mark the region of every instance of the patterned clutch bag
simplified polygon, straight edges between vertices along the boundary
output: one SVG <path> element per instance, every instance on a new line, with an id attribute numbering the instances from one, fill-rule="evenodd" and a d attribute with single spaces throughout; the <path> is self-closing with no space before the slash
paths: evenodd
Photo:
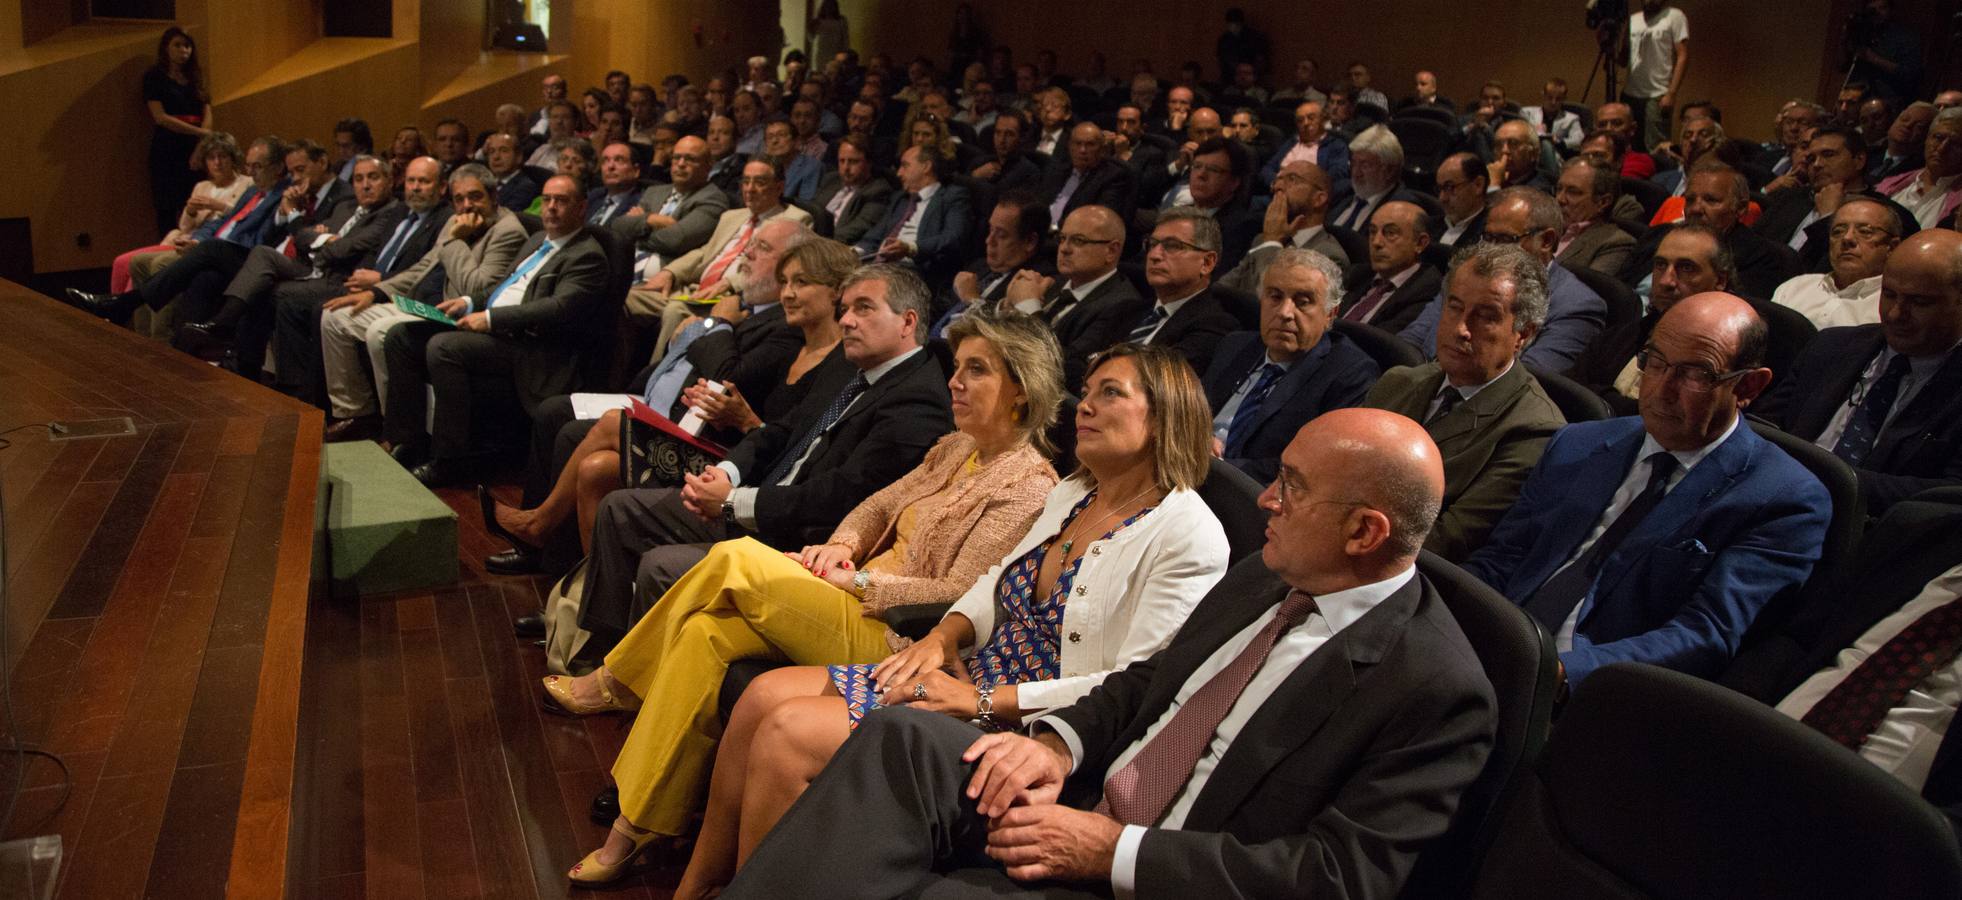
<path id="1" fill-rule="evenodd" d="M 626 427 L 622 429 L 620 453 L 622 485 L 628 488 L 681 487 L 685 475 L 696 474 L 726 458 L 727 448 L 688 433 L 638 400 L 633 400 L 627 412 Z"/>

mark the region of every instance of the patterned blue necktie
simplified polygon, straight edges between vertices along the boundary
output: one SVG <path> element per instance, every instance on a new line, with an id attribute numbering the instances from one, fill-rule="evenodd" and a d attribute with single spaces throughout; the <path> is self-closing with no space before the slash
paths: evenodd
<path id="1" fill-rule="evenodd" d="M 1155 305 L 1140 322 L 1127 336 L 1128 341 L 1138 343 L 1145 343 L 1168 317 L 1165 308 L 1161 305 Z"/>
<path id="2" fill-rule="evenodd" d="M 1269 361 L 1259 371 L 1251 387 L 1245 395 L 1230 424 L 1225 444 L 1226 455 L 1230 457 L 1239 452 L 1259 420 L 1258 411 L 1285 371 L 1284 367 Z"/>
<path id="3" fill-rule="evenodd" d="M 535 252 L 526 259 L 524 263 L 515 270 L 485 297 L 486 302 L 483 308 L 488 309 L 495 305 L 500 294 L 527 274 L 540 263 L 545 256 L 550 253 L 554 246 L 550 239 L 542 242 Z"/>
<path id="4" fill-rule="evenodd" d="M 825 410 L 815 426 L 802 435 L 796 444 L 782 456 L 767 478 L 755 486 L 780 485 L 791 473 L 794 466 L 808 451 L 813 444 L 836 423 L 853 400 L 870 386 L 863 373 L 859 372 Z"/>
<path id="5" fill-rule="evenodd" d="M 1874 446 L 1878 436 L 1898 396 L 1902 384 L 1910 369 L 1909 357 L 1897 353 L 1892 357 L 1883 373 L 1873 384 L 1849 418 L 1833 452 L 1850 466 L 1857 467 Z"/>
<path id="6" fill-rule="evenodd" d="M 377 260 L 377 270 L 385 274 L 390 274 L 393 262 L 410 235 L 414 233 L 421 217 L 421 213 L 411 212 L 389 242 L 383 249 Z"/>

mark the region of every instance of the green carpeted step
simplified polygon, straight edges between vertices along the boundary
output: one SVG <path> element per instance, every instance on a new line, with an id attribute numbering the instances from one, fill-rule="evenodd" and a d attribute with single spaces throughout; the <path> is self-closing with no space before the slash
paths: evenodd
<path id="1" fill-rule="evenodd" d="M 326 520 L 333 581 L 367 594 L 455 583 L 458 576 L 457 524 L 455 512 L 373 442 L 328 443 L 323 449 L 323 465 L 328 485 Z"/>

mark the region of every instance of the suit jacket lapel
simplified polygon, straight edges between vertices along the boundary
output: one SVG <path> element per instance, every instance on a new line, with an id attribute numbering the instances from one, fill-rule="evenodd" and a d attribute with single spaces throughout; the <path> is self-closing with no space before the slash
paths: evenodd
<path id="1" fill-rule="evenodd" d="M 932 354 L 923 348 L 885 374 L 876 383 L 872 384 L 850 405 L 833 425 L 831 430 L 835 430 L 846 421 L 867 410 L 875 407 L 880 397 L 894 386 L 909 377 L 915 368 L 924 363 L 931 363 Z"/>
<path id="2" fill-rule="evenodd" d="M 1962 388 L 1962 352 L 1952 352 L 1931 378 L 1915 395 L 1909 404 L 1901 410 L 1882 432 L 1870 456 L 1870 467 L 1886 470 L 1885 462 L 1912 450 L 1912 444 L 1920 438 L 1925 426 L 1939 411 L 1955 402 L 1954 397 Z"/>
<path id="3" fill-rule="evenodd" d="M 1467 434 L 1474 433 L 1493 417 L 1505 410 L 1526 386 L 1527 373 L 1523 363 L 1516 362 L 1497 379 L 1431 426 L 1434 441 L 1441 447 L 1448 442 Z M 1442 378 L 1438 385 L 1433 387 L 1432 396 L 1441 388 Z"/>
<path id="4" fill-rule="evenodd" d="M 1692 469 L 1627 537 L 1605 564 L 1594 596 L 1607 594 L 1621 576 L 1634 567 L 1633 562 L 1670 540 L 1697 521 L 1705 507 L 1721 494 L 1749 468 L 1762 442 L 1748 422 L 1739 421 L 1734 433 Z"/>
<path id="5" fill-rule="evenodd" d="M 1331 351 L 1331 332 L 1325 332 L 1320 341 L 1290 367 L 1280 382 L 1271 389 L 1256 412 L 1254 427 L 1258 427 L 1287 407 L 1303 390 Z M 1266 359 L 1263 351 L 1260 360 Z M 1265 347 L 1257 343 L 1256 347 Z"/>
<path id="6" fill-rule="evenodd" d="M 1185 830 L 1222 831 L 1227 818 L 1277 764 L 1316 736 L 1354 691 L 1358 679 L 1393 646 L 1416 610 L 1425 586 L 1420 575 L 1317 649 L 1278 688 L 1244 726 L 1213 771 L 1184 821 Z"/>

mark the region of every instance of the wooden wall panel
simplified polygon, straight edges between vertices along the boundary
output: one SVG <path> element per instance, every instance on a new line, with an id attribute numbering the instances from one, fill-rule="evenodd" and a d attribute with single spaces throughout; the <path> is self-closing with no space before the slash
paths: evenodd
<path id="1" fill-rule="evenodd" d="M 205 17 L 206 31 L 199 37 L 214 98 L 225 99 L 260 75 L 316 40 L 320 34 L 320 5 L 324 0 L 230 0 L 210 3 Z"/>

